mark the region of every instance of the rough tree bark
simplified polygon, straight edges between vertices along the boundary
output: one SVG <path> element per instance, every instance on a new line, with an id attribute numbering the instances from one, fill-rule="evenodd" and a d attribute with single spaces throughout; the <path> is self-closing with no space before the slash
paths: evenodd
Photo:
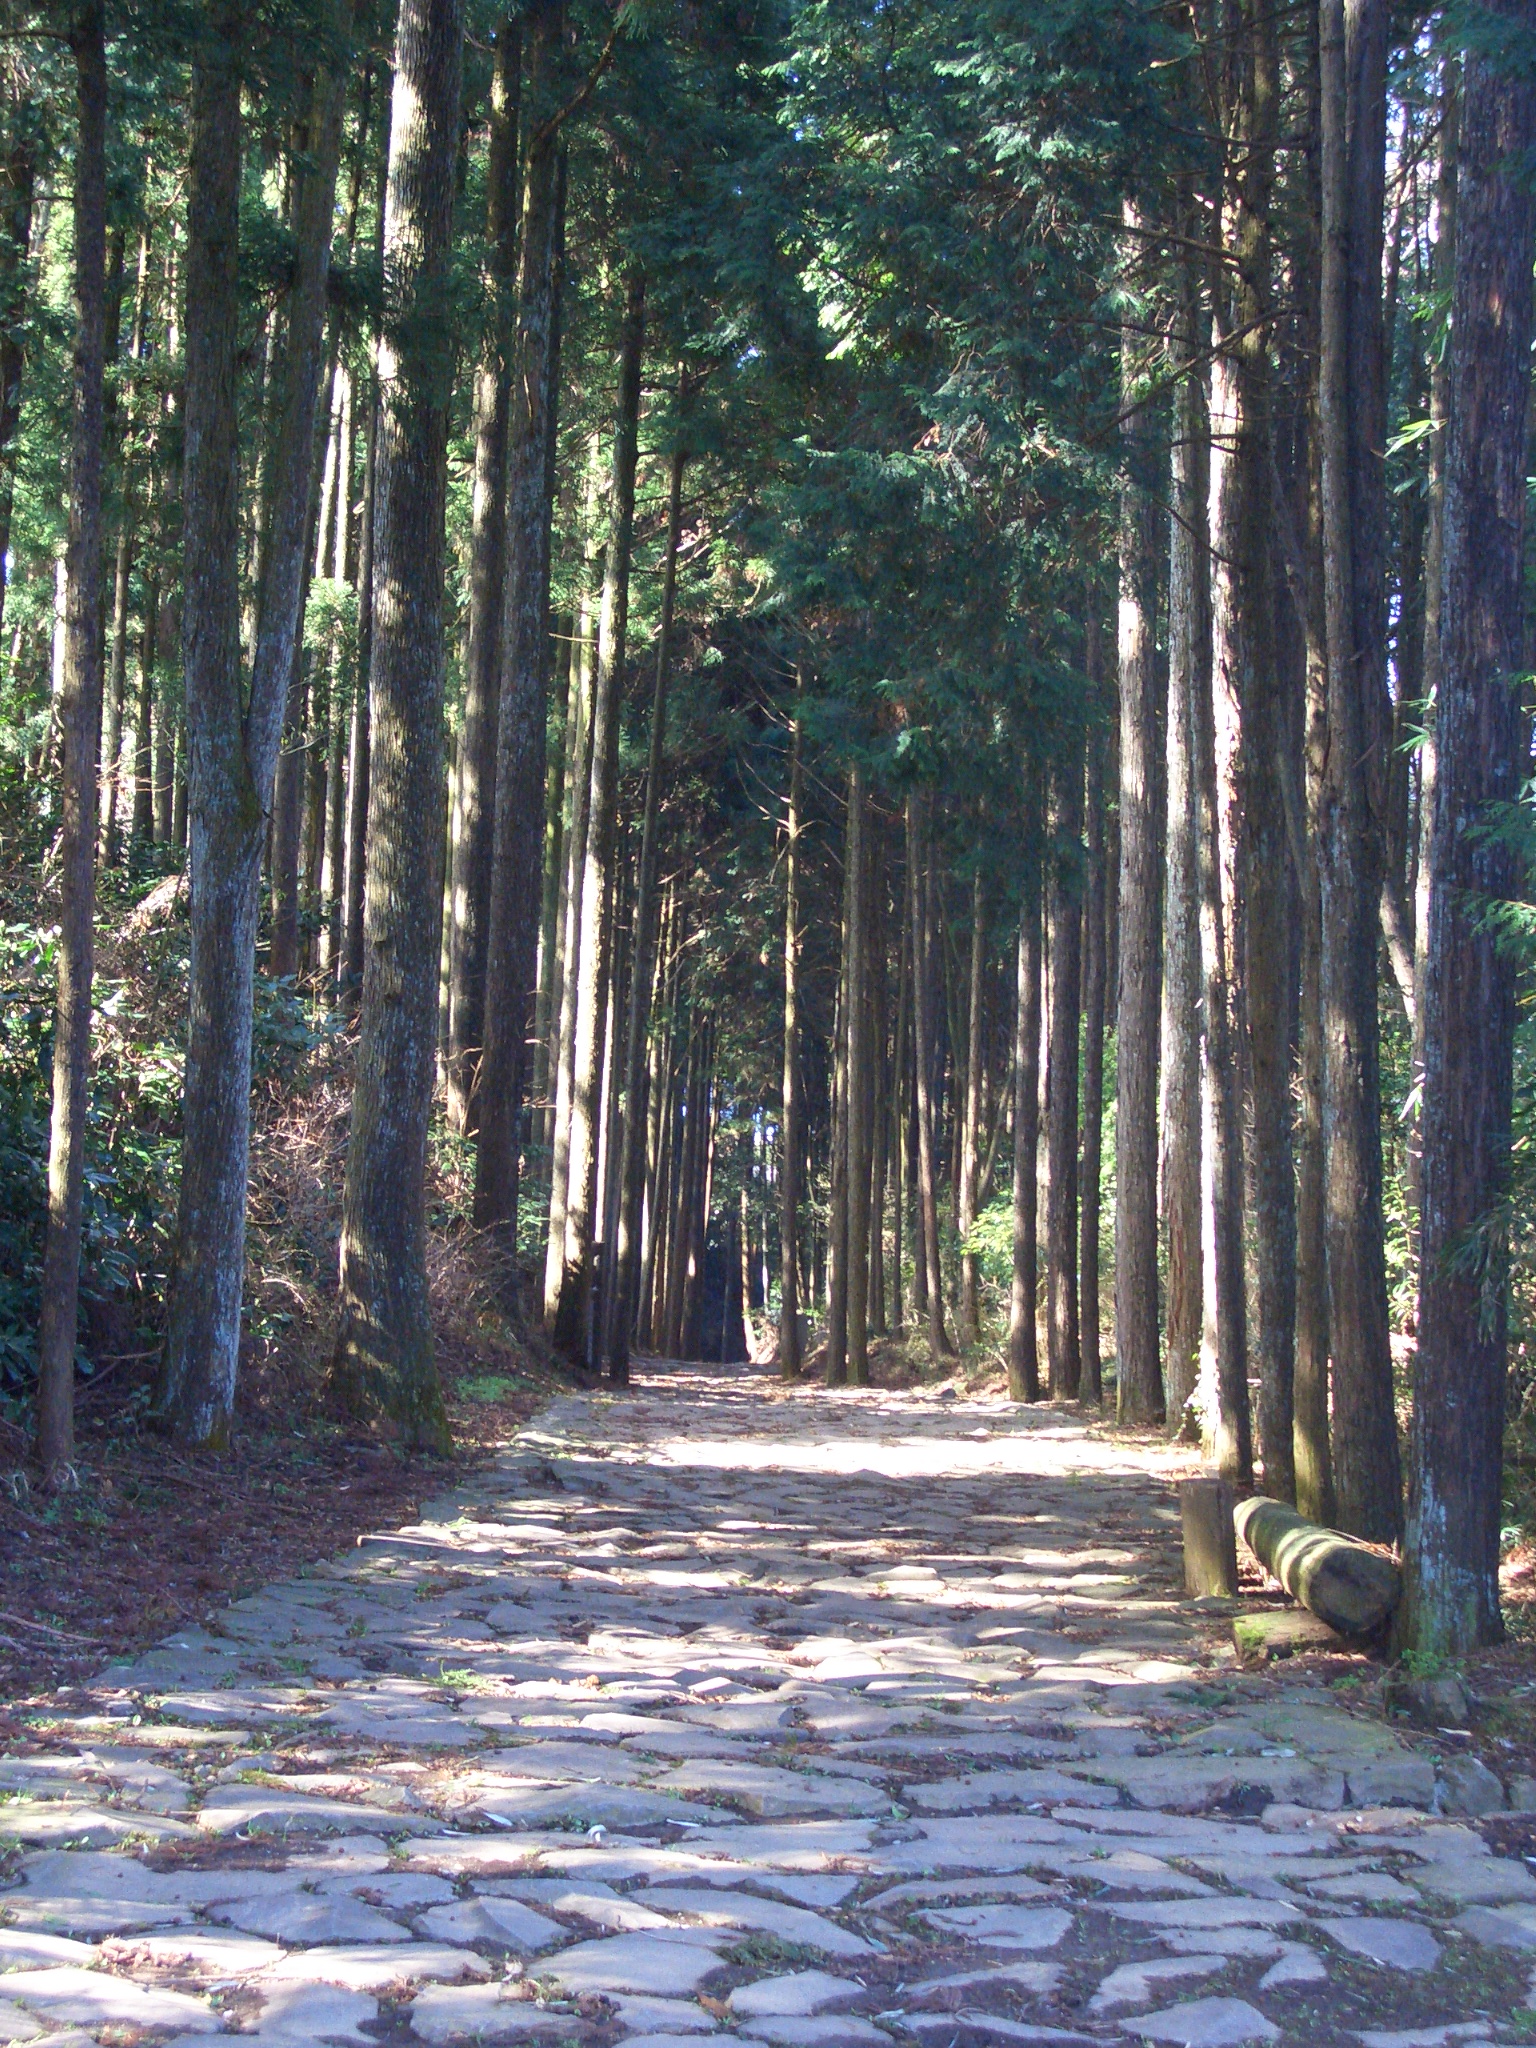
<path id="1" fill-rule="evenodd" d="M 1080 1398 L 1096 1406 L 1102 1402 L 1100 1247 L 1104 1049 L 1107 991 L 1107 884 L 1104 818 L 1106 747 L 1100 706 L 1102 702 L 1097 616 L 1087 622 L 1092 642 L 1089 664 L 1095 714 L 1087 733 L 1086 848 L 1087 870 L 1084 904 L 1083 1047 L 1079 1197 L 1079 1339 L 1081 1358 Z"/>
<path id="2" fill-rule="evenodd" d="M 797 672 L 795 709 L 790 728 L 790 776 L 786 807 L 783 1049 L 779 1174 L 781 1303 L 778 1371 L 785 1380 L 798 1378 L 802 1368 L 799 1291 L 799 1217 L 803 1168 L 803 1142 L 799 1050 L 799 982 L 801 943 L 799 885 L 802 782 L 799 700 L 804 678 Z"/>
<path id="3" fill-rule="evenodd" d="M 630 1342 L 635 1310 L 646 1161 L 645 1139 L 648 1113 L 646 1049 L 651 1027 L 650 998 L 655 969 L 661 785 L 665 769 L 669 675 L 682 511 L 682 486 L 686 456 L 681 445 L 673 450 L 670 461 L 667 529 L 635 911 L 634 963 L 626 1034 L 622 1136 L 619 1165 L 621 1200 L 606 1348 L 608 1377 L 618 1384 L 628 1383 Z"/>
<path id="4" fill-rule="evenodd" d="M 1400 1459 L 1394 1412 L 1384 1253 L 1377 986 L 1377 951 L 1381 855 L 1369 784 L 1380 767 L 1384 649 L 1379 557 L 1384 510 L 1384 438 L 1376 439 L 1380 391 L 1380 159 L 1385 137 L 1386 0 L 1321 0 L 1320 45 L 1323 228 L 1319 405 L 1328 663 L 1327 750 L 1320 819 L 1322 922 L 1321 998 L 1325 1093 L 1325 1195 L 1337 1514 L 1342 1529 L 1374 1540 L 1393 1541 L 1402 1528 Z"/>
<path id="5" fill-rule="evenodd" d="M 487 161 L 484 284 L 490 302 L 488 326 L 474 384 L 474 467 L 463 719 L 452 799 L 448 1003 L 445 1072 L 449 1115 L 460 1130 L 468 1128 L 485 1018 L 485 976 L 495 808 L 495 779 L 504 577 L 510 347 L 514 330 L 519 181 L 517 128 L 522 59 L 522 19 L 509 10 L 498 23 L 491 89 Z"/>
<path id="6" fill-rule="evenodd" d="M 191 935 L 189 1026 L 183 1097 L 183 1159 L 172 1288 L 156 1410 L 181 1439 L 218 1445 L 227 1441 L 237 1371 L 244 1264 L 255 949 L 263 855 L 285 696 L 300 624 L 309 486 L 346 64 L 343 46 L 352 14 L 345 0 L 336 9 L 336 69 L 314 77 L 304 148 L 295 155 L 297 237 L 278 437 L 272 453 L 271 531 L 264 561 L 248 700 L 241 701 L 237 381 L 241 9 L 221 6 L 195 50 L 188 209 L 182 641 L 187 726 Z"/>
<path id="7" fill-rule="evenodd" d="M 1188 1405 L 1197 1385 L 1203 1314 L 1200 1067 L 1202 997 L 1195 712 L 1205 560 L 1197 551 L 1197 534 L 1203 525 L 1197 444 L 1205 421 L 1198 378 L 1185 367 L 1193 360 L 1193 291 L 1186 282 L 1172 337 L 1173 368 L 1183 371 L 1177 391 L 1171 460 L 1166 763 L 1166 857 L 1161 1102 L 1163 1204 L 1167 1250 L 1166 1356 L 1168 1422 L 1177 1433 L 1189 1425 Z"/>
<path id="8" fill-rule="evenodd" d="M 32 275 L 31 248 L 36 177 L 36 142 L 29 123 L 19 122 L 0 156 L 0 627 L 3 623 L 9 556 L 15 469 L 11 452 L 20 420 L 25 349 L 25 322 Z"/>
<path id="9" fill-rule="evenodd" d="M 846 977 L 847 1000 L 845 1114 L 847 1160 L 846 1298 L 847 1379 L 854 1386 L 868 1385 L 868 1320 L 872 1078 L 868 977 L 869 861 L 866 786 L 863 770 L 854 768 L 848 778 Z"/>
<path id="10" fill-rule="evenodd" d="M 1039 1061 L 1041 1029 L 1041 903 L 1039 851 L 1027 861 L 1017 946 L 1015 1026 L 1013 1048 L 1013 1130 L 1012 1269 L 1009 1339 L 1009 1393 L 1013 1400 L 1031 1402 L 1040 1400 L 1037 1319 L 1038 1265 L 1037 1215 L 1040 1088 Z"/>
<path id="11" fill-rule="evenodd" d="M 1048 1385 L 1052 1400 L 1076 1400 L 1082 1390 L 1077 1259 L 1077 1159 L 1081 998 L 1083 738 L 1078 732 L 1061 741 L 1052 763 L 1050 802 L 1052 835 L 1046 902 L 1050 971 L 1047 1046 L 1047 1187 L 1046 1258 Z"/>
<path id="12" fill-rule="evenodd" d="M 967 1005 L 967 1052 L 957 1224 L 963 1242 L 976 1221 L 983 1051 L 982 1017 L 985 953 L 985 903 L 982 877 L 979 867 L 973 881 Z M 959 1316 L 959 1337 L 962 1345 L 975 1345 L 980 1339 L 979 1283 L 981 1262 L 975 1252 L 962 1252 Z"/>
<path id="13" fill-rule="evenodd" d="M 1118 650 L 1120 754 L 1119 979 L 1117 1002 L 1116 1247 L 1115 1319 L 1119 1419 L 1145 1425 L 1163 1414 L 1157 1260 L 1158 1218 L 1157 1139 L 1161 900 L 1157 819 L 1158 675 L 1155 651 L 1155 501 L 1148 474 L 1150 432 L 1143 408 L 1129 412 L 1122 429 L 1124 465 L 1120 508 Z M 1136 336 L 1129 324 L 1122 337 L 1122 390 L 1129 400 L 1137 382 Z"/>
<path id="14" fill-rule="evenodd" d="M 938 1226 L 936 1140 L 933 1088 L 934 1037 L 933 1020 L 931 878 L 928 873 L 928 794 L 913 792 L 906 801 L 907 874 L 912 940 L 914 1098 L 917 1133 L 917 1198 L 920 1211 L 926 1314 L 931 1349 L 936 1360 L 954 1355 L 945 1326 Z"/>
<path id="15" fill-rule="evenodd" d="M 406 1444 L 447 1451 L 451 1443 L 435 1361 L 426 1268 L 425 1166 L 435 1048 L 442 847 L 442 720 L 447 426 L 454 338 L 442 311 L 451 240 L 463 28 L 460 0 L 402 0 L 397 27 L 385 242 L 386 312 L 380 352 L 381 408 L 376 482 L 375 593 L 365 966 L 340 1251 L 340 1323 L 331 1380 L 344 1407 L 381 1423 Z"/>
<path id="16" fill-rule="evenodd" d="M 533 128 L 523 159 L 520 241 L 507 448 L 508 489 L 497 717 L 494 815 L 483 1012 L 476 1024 L 482 1049 L 477 1080 L 474 1218 L 480 1228 L 500 1227 L 515 1247 L 522 1099 L 542 891 L 541 849 L 545 766 L 551 500 L 548 451 L 552 417 L 557 403 L 561 228 L 564 194 L 562 147 L 550 113 L 560 53 L 561 10 L 557 0 L 540 0 L 523 18 L 526 53 L 525 101 Z"/>
<path id="17" fill-rule="evenodd" d="M 84 0 L 69 24 L 76 78 L 77 137 L 73 180 L 74 310 L 64 686 L 58 712 L 61 740 L 60 923 L 53 1049 L 52 1108 L 38 1354 L 37 1455 L 45 1475 L 57 1475 L 73 1455 L 73 1388 L 77 1327 L 92 1008 L 98 733 L 102 682 L 101 566 L 105 312 L 107 71 L 102 0 Z"/>
<path id="18" fill-rule="evenodd" d="M 1505 54 L 1473 51 L 1466 58 L 1458 180 L 1449 435 L 1446 459 L 1436 777 L 1426 960 L 1421 1262 L 1402 1640 L 1417 1653 L 1454 1658 L 1502 1637 L 1498 1573 L 1508 1300 L 1508 1222 L 1501 1212 L 1509 1179 L 1516 963 L 1481 908 L 1517 893 L 1517 865 L 1510 846 L 1485 830 L 1516 799 L 1527 748 L 1518 679 L 1526 666 L 1523 574 L 1532 299 L 1533 201 L 1522 167 L 1536 141 L 1536 81 Z M 1501 22 L 1528 37 L 1536 22 L 1533 0 L 1505 0 Z"/>
<path id="19" fill-rule="evenodd" d="M 571 1126 L 564 1266 L 554 1325 L 558 1344 L 569 1351 L 590 1283 L 598 1162 L 598 1125 L 603 1037 L 610 992 L 611 951 L 601 913 L 614 858 L 617 815 L 618 750 L 628 612 L 645 308 L 645 276 L 636 266 L 627 277 L 620 333 L 611 494 L 611 530 L 604 579 L 592 721 L 592 776 L 586 854 L 581 881 L 581 933 L 571 1105 Z"/>

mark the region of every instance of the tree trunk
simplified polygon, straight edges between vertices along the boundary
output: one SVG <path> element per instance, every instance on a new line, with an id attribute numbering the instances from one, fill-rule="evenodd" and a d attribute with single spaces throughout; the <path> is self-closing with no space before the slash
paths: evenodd
<path id="1" fill-rule="evenodd" d="M 1039 857 L 1027 862 L 1017 953 L 1017 1000 L 1013 1052 L 1013 1134 L 1012 1281 L 1009 1342 L 1009 1393 L 1013 1400 L 1031 1402 L 1040 1400 L 1037 1328 L 1037 1219 L 1040 1083 L 1039 1064 L 1041 1029 L 1041 917 Z"/>
<path id="2" fill-rule="evenodd" d="M 1197 375 L 1186 367 L 1193 357 L 1193 290 L 1186 281 L 1173 341 L 1174 367 L 1182 373 L 1176 396 L 1172 460 L 1168 612 L 1168 701 L 1166 747 L 1166 858 L 1162 1032 L 1162 1186 L 1167 1248 L 1166 1348 L 1168 1421 L 1175 1434 L 1186 1429 L 1198 1377 L 1203 1315 L 1200 1065 L 1202 992 L 1200 942 L 1199 814 L 1195 726 L 1206 562 L 1196 543 L 1204 522 L 1197 444 L 1204 422 Z"/>
<path id="3" fill-rule="evenodd" d="M 342 974 L 348 989 L 360 990 L 364 961 L 366 843 L 369 796 L 371 715 L 369 689 L 373 632 L 373 568 L 378 430 L 377 375 L 371 371 L 367 383 L 367 416 L 357 578 L 358 624 L 356 673 L 349 726 L 342 957 Z"/>
<path id="4" fill-rule="evenodd" d="M 184 1082 L 182 1171 L 173 1282 L 156 1408 L 182 1440 L 221 1446 L 228 1438 L 238 1360 L 244 1265 L 254 974 L 261 866 L 286 689 L 300 628 L 310 472 L 347 60 L 339 46 L 334 71 L 315 75 L 304 150 L 295 154 L 297 232 L 279 438 L 273 459 L 272 532 L 266 556 L 248 699 L 243 699 L 239 649 L 237 360 L 241 14 L 221 9 L 195 56 L 188 229 L 182 638 L 189 767 L 191 942 L 189 1029 Z M 333 19 L 344 42 L 352 18 L 344 0 Z"/>
<path id="5" fill-rule="evenodd" d="M 868 881 L 866 931 L 866 983 L 869 1012 L 870 1052 L 869 1110 L 871 1135 L 868 1282 L 868 1327 L 870 1336 L 887 1335 L 885 1247 L 885 1203 L 888 1166 L 888 1067 L 886 891 L 882 844 L 873 816 L 866 815 Z"/>
<path id="6" fill-rule="evenodd" d="M 926 793 L 909 795 L 906 808 L 908 886 L 912 937 L 915 1097 L 918 1178 L 917 1197 L 920 1210 L 926 1313 L 931 1352 L 936 1360 L 954 1356 L 944 1322 L 942 1276 L 939 1251 L 935 1111 L 933 1096 L 934 1048 L 932 1009 L 932 889 L 928 866 L 928 834 L 929 798 Z"/>
<path id="7" fill-rule="evenodd" d="M 1215 687 L 1211 623 L 1203 586 L 1197 582 L 1198 639 L 1193 695 L 1199 836 L 1200 934 L 1204 1021 L 1201 1079 L 1202 1119 L 1202 1251 L 1205 1311 L 1199 1393 L 1203 1433 L 1222 1475 L 1242 1490 L 1252 1484 L 1252 1448 L 1247 1369 L 1247 1319 L 1244 1270 L 1242 1130 L 1234 1040 L 1233 965 L 1229 948 L 1230 924 L 1217 780 Z M 1196 564 L 1209 559 L 1208 508 L 1217 491 L 1206 469 L 1207 438 L 1195 437 L 1198 470 L 1194 503 Z"/>
<path id="8" fill-rule="evenodd" d="M 1083 1043 L 1081 1126 L 1079 1304 L 1082 1400 L 1096 1407 L 1102 1402 L 1100 1243 L 1104 1050 L 1107 988 L 1106 970 L 1105 759 L 1105 736 L 1099 713 L 1102 697 L 1097 645 L 1089 663 L 1094 715 L 1087 734 L 1087 874 L 1084 906 Z M 1087 626 L 1096 644 L 1099 633 L 1097 615 L 1091 615 Z"/>
<path id="9" fill-rule="evenodd" d="M 1375 694 L 1385 686 L 1376 666 L 1378 495 L 1384 487 L 1380 441 L 1371 445 L 1379 388 L 1380 206 L 1372 227 L 1360 195 L 1373 179 L 1368 160 L 1384 141 L 1384 93 L 1377 76 L 1385 39 L 1385 0 L 1322 0 L 1320 51 L 1323 184 L 1320 416 L 1328 673 L 1328 742 L 1321 811 L 1322 982 L 1325 1094 L 1325 1204 L 1333 1381 L 1334 1467 L 1339 1524 L 1350 1533 L 1389 1543 L 1401 1533 L 1401 1477 L 1393 1398 L 1384 1257 L 1377 982 L 1380 854 L 1368 783 L 1382 743 Z"/>
<path id="10" fill-rule="evenodd" d="M 1047 1181 L 1046 1260 L 1048 1383 L 1051 1400 L 1076 1400 L 1082 1391 L 1077 1260 L 1077 1161 L 1081 994 L 1083 750 L 1080 732 L 1061 743 L 1052 764 L 1050 798 L 1052 838 L 1046 904 L 1050 968 L 1047 1061 Z"/>
<path id="11" fill-rule="evenodd" d="M 678 445 L 671 454 L 667 530 L 635 912 L 634 964 L 625 1056 L 624 1103 L 620 1166 L 621 1202 L 617 1240 L 612 1252 L 615 1274 L 606 1351 L 610 1379 L 627 1385 L 630 1340 L 635 1307 L 646 1158 L 646 1048 L 651 1026 L 650 996 L 655 967 L 659 845 L 659 811 L 666 756 L 667 706 L 678 553 L 681 533 L 684 450 Z"/>
<path id="12" fill-rule="evenodd" d="M 868 1305 L 872 1087 L 868 977 L 869 866 L 867 845 L 868 825 L 864 772 L 855 767 L 848 777 L 847 893 L 848 917 L 845 933 L 847 1015 L 844 1113 L 847 1165 L 845 1266 L 847 1319 L 847 1379 L 852 1386 L 868 1385 Z"/>
<path id="13" fill-rule="evenodd" d="M 1525 721 L 1517 682 L 1525 668 L 1524 528 L 1532 303 L 1533 201 L 1522 166 L 1536 141 L 1536 90 L 1527 68 L 1474 49 L 1467 54 L 1458 179 L 1449 437 L 1446 457 L 1436 776 L 1427 947 L 1421 1262 L 1403 1642 L 1421 1655 L 1456 1658 L 1502 1638 L 1498 1574 L 1508 1309 L 1508 1227 L 1503 1211 L 1509 1185 L 1516 977 L 1510 950 L 1481 907 L 1516 895 L 1520 881 L 1514 853 L 1485 826 L 1509 813 L 1525 770 Z M 1505 0 L 1501 20 L 1527 38 L 1536 26 L 1533 0 Z"/>
<path id="14" fill-rule="evenodd" d="M 790 723 L 790 776 L 787 796 L 785 847 L 785 915 L 783 961 L 783 1055 L 780 1134 L 780 1309 L 779 1372 L 784 1379 L 797 1379 L 802 1369 L 798 1254 L 804 1161 L 803 1113 L 801 1098 L 799 1036 L 799 987 L 801 946 L 799 880 L 802 786 L 800 700 L 804 676 L 797 672 L 795 710 Z"/>
<path id="15" fill-rule="evenodd" d="M 1160 988 L 1159 932 L 1161 905 L 1157 814 L 1158 678 L 1154 641 L 1156 598 L 1154 499 L 1148 474 L 1150 432 L 1143 408 L 1130 413 L 1121 431 L 1125 466 L 1120 503 L 1118 656 L 1120 757 L 1119 976 L 1117 1003 L 1117 1062 L 1115 1296 L 1118 1408 L 1121 1422 L 1146 1425 L 1163 1414 L 1157 1260 L 1157 1131 Z M 1129 398 L 1137 379 L 1135 336 L 1128 325 L 1122 336 L 1122 392 Z"/>
<path id="16" fill-rule="evenodd" d="M 520 16 L 506 11 L 498 25 L 491 88 L 487 161 L 484 285 L 490 303 L 488 328 L 474 383 L 474 466 L 463 720 L 453 792 L 446 1073 L 448 1113 L 459 1130 L 468 1128 L 485 1016 L 485 977 L 495 803 L 494 799 L 505 565 L 506 472 L 510 344 L 513 332 L 519 194 L 517 128 L 522 49 Z"/>
<path id="17" fill-rule="evenodd" d="M 963 1243 L 975 1225 L 977 1204 L 980 1102 L 983 1063 L 982 1034 L 983 978 L 985 959 L 984 896 L 980 868 L 973 879 L 971 934 L 968 981 L 965 1094 L 963 1108 L 957 1225 Z M 981 1264 L 975 1251 L 961 1251 L 959 1339 L 962 1346 L 975 1345 L 980 1339 L 979 1285 Z"/>
<path id="18" fill-rule="evenodd" d="M 1450 348 L 1440 349 L 1432 366 L 1430 385 L 1425 560 L 1424 640 L 1421 667 L 1423 740 L 1419 754 L 1419 836 L 1415 902 L 1415 995 L 1409 1099 L 1417 1105 L 1404 1121 L 1410 1228 L 1417 1256 L 1422 1154 L 1421 1112 L 1425 1046 L 1424 986 L 1427 970 L 1431 860 L 1437 758 L 1436 715 L 1441 669 L 1440 629 L 1443 588 L 1445 470 L 1450 412 Z M 1453 285 L 1460 104 L 1460 58 L 1450 50 L 1443 56 L 1440 103 L 1441 135 L 1433 220 L 1432 287 L 1449 298 Z"/>
<path id="19" fill-rule="evenodd" d="M 1287 841 L 1282 784 L 1293 729 L 1277 647 L 1273 581 L 1274 467 L 1269 363 L 1273 259 L 1270 217 L 1279 129 L 1279 61 L 1273 17 L 1257 4 L 1244 11 L 1239 84 L 1228 118 L 1234 158 L 1225 205 L 1233 261 L 1217 301 L 1214 332 L 1228 359 L 1219 366 L 1221 451 L 1212 498 L 1215 602 L 1214 665 L 1219 727 L 1231 726 L 1231 758 L 1218 739 L 1224 814 L 1223 863 L 1230 962 L 1241 965 L 1233 1038 L 1248 1087 L 1246 1185 L 1254 1286 L 1252 1348 L 1259 1381 L 1259 1431 L 1268 1494 L 1294 1499 L 1293 1394 L 1296 1241 L 1290 1082 L 1292 950 L 1286 877 Z"/>
<path id="20" fill-rule="evenodd" d="M 644 335 L 644 277 L 637 267 L 628 276 L 620 334 L 611 495 L 611 534 L 605 570 L 592 720 L 592 777 L 586 852 L 581 884 L 581 932 L 571 1099 L 571 1127 L 564 1266 L 554 1326 L 560 1348 L 568 1350 L 589 1286 L 596 1185 L 600 1066 L 612 960 L 604 934 L 601 911 L 614 856 L 619 740 L 633 526 L 639 405 Z"/>
<path id="21" fill-rule="evenodd" d="M 548 631 L 551 517 L 550 434 L 558 401 L 557 376 L 564 175 L 562 149 L 548 117 L 560 55 L 561 13 L 557 0 L 540 0 L 523 18 L 528 50 L 526 89 L 530 121 L 538 121 L 525 155 L 507 458 L 509 480 L 497 716 L 494 824 L 482 1019 L 476 1020 L 480 1044 L 474 1217 L 479 1227 L 500 1227 L 515 1251 L 522 1107 L 542 888 L 541 850 L 547 723 Z"/>
<path id="22" fill-rule="evenodd" d="M 84 0 L 69 25 L 76 73 L 77 140 L 73 177 L 74 312 L 64 691 L 59 711 L 63 758 L 59 844 L 60 906 L 47 1207 L 38 1344 L 37 1455 L 45 1475 L 58 1476 L 73 1456 L 73 1388 L 77 1327 L 92 1009 L 98 734 L 102 679 L 101 551 L 105 315 L 107 70 L 102 0 Z"/>
<path id="23" fill-rule="evenodd" d="M 9 566 L 15 466 L 12 450 L 20 420 L 25 352 L 26 311 L 32 285 L 31 252 L 36 173 L 35 144 L 32 135 L 20 126 L 9 140 L 0 162 L 0 626 L 2 626 Z"/>
<path id="24" fill-rule="evenodd" d="M 397 26 L 384 269 L 393 289 L 380 350 L 381 411 L 378 449 L 366 954 L 341 1241 L 339 1333 L 331 1378 L 343 1405 L 356 1414 L 379 1417 L 405 1444 L 446 1451 L 451 1443 L 435 1361 L 426 1262 L 425 1165 L 435 1041 L 442 832 L 442 636 L 448 395 L 440 363 L 448 340 L 436 324 L 450 256 L 462 38 L 460 0 L 402 0 Z"/>

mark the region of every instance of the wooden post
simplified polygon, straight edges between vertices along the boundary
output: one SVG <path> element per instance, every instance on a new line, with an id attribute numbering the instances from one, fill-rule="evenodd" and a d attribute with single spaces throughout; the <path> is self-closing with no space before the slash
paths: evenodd
<path id="1" fill-rule="evenodd" d="M 1185 1584 L 1188 1595 L 1234 1597 L 1238 1591 L 1234 1517 L 1235 1497 L 1229 1482 L 1219 1477 L 1200 1477 L 1180 1483 Z"/>

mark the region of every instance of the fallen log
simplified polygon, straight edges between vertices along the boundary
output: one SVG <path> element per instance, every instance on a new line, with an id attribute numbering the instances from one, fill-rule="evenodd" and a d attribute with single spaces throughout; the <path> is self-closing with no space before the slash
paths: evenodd
<path id="1" fill-rule="evenodd" d="M 1292 1598 L 1341 1634 L 1359 1637 L 1374 1633 L 1394 1610 L 1401 1592 L 1400 1568 L 1390 1559 L 1343 1534 L 1312 1523 L 1284 1503 L 1258 1495 L 1239 1503 L 1233 1515 L 1237 1534 Z"/>

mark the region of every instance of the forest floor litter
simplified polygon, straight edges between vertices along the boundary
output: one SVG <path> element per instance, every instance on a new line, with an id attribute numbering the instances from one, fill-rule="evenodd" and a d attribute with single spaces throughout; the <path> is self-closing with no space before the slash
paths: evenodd
<path id="1" fill-rule="evenodd" d="M 1183 1598 L 1173 1477 L 1188 1451 L 1105 1429 L 1071 1409 L 940 1398 L 932 1390 L 784 1387 L 761 1368 L 642 1364 L 631 1390 L 563 1391 L 478 1467 L 445 1470 L 446 1490 L 392 1529 L 388 1488 L 364 1495 L 373 1525 L 315 1524 L 353 1547 L 11 1712 L 0 1754 L 0 2040 L 60 2047 L 247 2034 L 257 2043 L 555 2043 L 656 2048 L 733 2035 L 771 2048 L 1113 2042 L 1434 2048 L 1536 2035 L 1536 1816 L 1521 1743 L 1399 1728 L 1362 1704 L 1374 1680 L 1363 1658 L 1305 1656 L 1253 1673 L 1237 1667 L 1222 1606 Z"/>

